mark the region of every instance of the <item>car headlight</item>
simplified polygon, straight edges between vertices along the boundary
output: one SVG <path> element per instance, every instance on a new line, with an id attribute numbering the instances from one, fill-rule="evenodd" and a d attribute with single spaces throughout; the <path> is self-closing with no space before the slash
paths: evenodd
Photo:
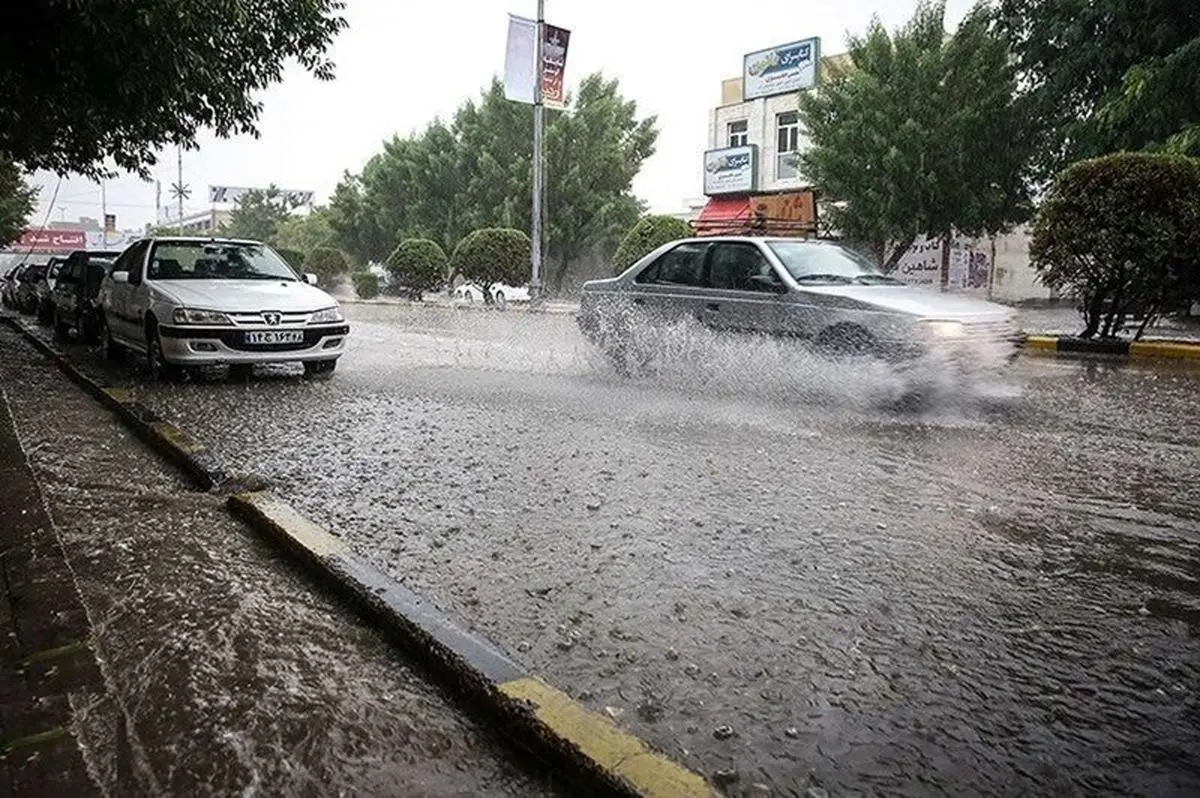
<path id="1" fill-rule="evenodd" d="M 173 319 L 176 324 L 187 325 L 231 325 L 233 321 L 224 313 L 216 311 L 188 308 L 176 308 L 173 312 Z"/>
<path id="2" fill-rule="evenodd" d="M 923 320 L 919 327 L 920 330 L 923 334 L 932 335 L 939 338 L 959 338 L 965 335 L 966 329 L 963 323 L 956 321 L 930 320 Z"/>
<path id="3" fill-rule="evenodd" d="M 335 306 L 316 311 L 309 319 L 309 324 L 328 323 L 334 323 L 343 321 L 344 319 L 339 307 Z"/>

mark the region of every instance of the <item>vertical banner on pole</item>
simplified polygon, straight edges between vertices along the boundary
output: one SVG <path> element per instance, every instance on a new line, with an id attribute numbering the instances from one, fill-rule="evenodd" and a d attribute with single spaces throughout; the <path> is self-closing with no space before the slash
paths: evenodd
<path id="1" fill-rule="evenodd" d="M 566 107 L 565 83 L 565 69 L 570 32 L 552 25 L 543 24 L 542 62 L 540 71 L 543 103 L 549 108 L 562 109 Z"/>
<path id="2" fill-rule="evenodd" d="M 510 14 L 504 72 L 504 90 L 506 99 L 533 105 L 536 74 L 535 64 L 536 38 L 537 25 L 535 21 Z"/>

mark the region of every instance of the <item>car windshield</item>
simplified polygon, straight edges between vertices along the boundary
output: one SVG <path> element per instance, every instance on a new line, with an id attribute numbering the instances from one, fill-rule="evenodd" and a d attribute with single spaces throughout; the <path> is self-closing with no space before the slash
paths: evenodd
<path id="1" fill-rule="evenodd" d="M 240 280 L 249 279 L 263 279 L 295 281 L 299 278 L 286 262 L 266 245 L 254 243 L 200 241 L 168 241 L 156 243 L 152 251 L 147 272 L 148 277 L 155 280 L 218 279 Z"/>
<path id="2" fill-rule="evenodd" d="M 822 282 L 876 284 L 895 284 L 899 282 L 883 274 L 873 262 L 850 249 L 836 245 L 803 241 L 767 241 L 767 245 L 783 264 L 793 278 L 800 282 Z"/>

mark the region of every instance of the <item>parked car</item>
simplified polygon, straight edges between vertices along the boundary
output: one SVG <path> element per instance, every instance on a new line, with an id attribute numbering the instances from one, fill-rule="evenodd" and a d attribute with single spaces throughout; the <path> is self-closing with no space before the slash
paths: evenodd
<path id="1" fill-rule="evenodd" d="M 510 302 L 529 302 L 531 297 L 528 286 L 515 287 L 504 284 L 496 284 L 491 287 L 492 299 L 498 307 L 503 308 Z M 474 283 L 465 283 L 454 289 L 453 296 L 454 301 L 471 304 L 484 301 L 484 294 L 482 289 Z"/>
<path id="2" fill-rule="evenodd" d="M 52 323 L 53 313 L 52 293 L 56 284 L 58 275 L 67 258 L 55 256 L 50 258 L 47 264 L 47 269 L 37 281 L 34 288 L 36 299 L 36 312 L 39 322 L 48 325 Z"/>
<path id="3" fill-rule="evenodd" d="M 63 264 L 52 292 L 50 320 L 59 338 L 66 338 L 73 329 L 78 338 L 89 343 L 95 342 L 99 326 L 99 308 L 98 301 L 100 284 L 119 252 L 89 251 L 80 250 L 70 254 Z"/>
<path id="4" fill-rule="evenodd" d="M 36 313 L 38 305 L 38 285 L 47 272 L 49 265 L 47 261 L 31 263 L 18 275 L 15 293 L 14 307 L 23 313 L 28 314 Z"/>
<path id="5" fill-rule="evenodd" d="M 0 299 L 4 307 L 16 309 L 16 291 L 20 274 L 28 267 L 28 263 L 19 262 L 11 267 L 3 274 L 3 281 L 0 285 Z"/>
<path id="6" fill-rule="evenodd" d="M 315 286 L 315 274 L 298 275 L 284 259 L 268 246 L 258 241 L 185 237 L 150 237 L 135 242 L 118 257 L 101 284 L 99 340 L 108 358 L 118 358 L 128 349 L 142 354 L 154 378 L 173 378 L 189 366 L 228 365 L 243 371 L 257 363 L 302 362 L 307 375 L 331 374 L 344 350 L 349 328 L 335 299 Z"/>
<path id="7" fill-rule="evenodd" d="M 692 319 L 716 331 L 797 338 L 829 356 L 874 356 L 896 361 L 945 356 L 974 368 L 1002 367 L 1017 351 L 1018 340 L 1014 310 L 979 299 L 929 291 L 903 284 L 881 273 L 871 261 L 834 242 L 788 238 L 732 236 L 685 239 L 666 244 L 644 257 L 619 276 L 584 283 L 577 321 L 584 335 L 598 345 L 624 369 L 636 368 L 650 358 L 658 325 Z"/>

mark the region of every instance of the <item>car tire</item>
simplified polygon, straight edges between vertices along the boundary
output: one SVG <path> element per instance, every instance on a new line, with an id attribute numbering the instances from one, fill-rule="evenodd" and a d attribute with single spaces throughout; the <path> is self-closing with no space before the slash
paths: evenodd
<path id="1" fill-rule="evenodd" d="M 330 360 L 306 361 L 303 364 L 306 377 L 317 377 L 330 375 L 335 371 L 337 363 L 336 359 Z"/>
<path id="2" fill-rule="evenodd" d="M 63 322 L 56 308 L 52 312 L 52 322 L 56 338 L 61 341 L 65 341 L 69 338 L 70 326 Z"/>
<path id="3" fill-rule="evenodd" d="M 181 366 L 168 362 L 162 352 L 161 336 L 155 323 L 151 323 L 147 328 L 146 335 L 146 365 L 152 381 L 175 381 L 182 376 L 183 370 Z"/>
<path id="4" fill-rule="evenodd" d="M 499 310 L 503 311 L 507 309 L 508 301 L 507 297 L 503 291 L 497 290 L 493 295 L 494 306 Z"/>
<path id="5" fill-rule="evenodd" d="M 117 362 L 123 359 L 125 352 L 125 348 L 115 341 L 112 336 L 105 317 L 101 316 L 99 320 L 97 335 L 102 351 L 104 359 L 114 362 Z"/>
<path id="6" fill-rule="evenodd" d="M 49 326 L 53 323 L 53 308 L 49 303 L 43 302 L 39 302 L 37 306 L 37 318 L 39 323 L 44 325 Z"/>

